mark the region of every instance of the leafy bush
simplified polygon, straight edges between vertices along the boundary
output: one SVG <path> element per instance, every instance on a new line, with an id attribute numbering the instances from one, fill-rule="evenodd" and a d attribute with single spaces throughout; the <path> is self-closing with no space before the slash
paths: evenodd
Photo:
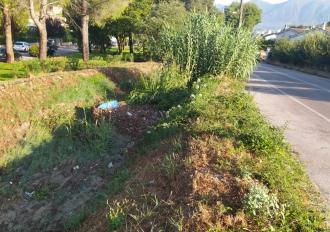
<path id="1" fill-rule="evenodd" d="M 33 44 L 30 48 L 29 52 L 30 56 L 35 57 L 39 57 L 39 45 L 35 44 Z M 47 56 L 52 57 L 55 55 L 55 51 L 56 50 L 52 49 L 47 48 Z"/>
<path id="2" fill-rule="evenodd" d="M 86 62 L 85 62 L 81 60 L 79 62 L 78 68 L 81 69 L 88 69 L 101 67 L 105 67 L 109 65 L 108 62 L 102 59 L 95 59 L 97 60 L 92 59 L 94 60 L 90 60 Z"/>
<path id="3" fill-rule="evenodd" d="M 259 184 L 253 184 L 250 189 L 248 194 L 247 192 L 243 202 L 245 211 L 249 214 L 255 216 L 257 215 L 270 217 L 274 216 L 279 208 L 278 200 L 275 194 L 270 194 L 268 189 L 264 186 Z"/>
<path id="4" fill-rule="evenodd" d="M 109 63 L 108 62 L 103 60 L 104 59 L 96 60 L 90 60 L 86 62 L 84 62 L 81 60 L 74 58 L 69 59 L 65 57 L 54 57 L 52 58 L 48 58 L 44 60 L 35 59 L 26 61 L 22 61 L 16 64 L 20 69 L 24 70 L 25 76 L 29 73 L 37 74 L 40 73 L 47 73 L 68 70 L 68 71 L 72 70 L 87 69 L 92 68 L 105 67 L 109 65 Z"/>
<path id="5" fill-rule="evenodd" d="M 268 49 L 266 48 L 270 48 L 273 49 L 275 45 L 275 40 L 269 40 L 261 39 L 259 42 L 259 49 L 266 50 Z"/>
<path id="6" fill-rule="evenodd" d="M 74 70 L 74 71 L 79 69 L 79 59 L 74 58 L 70 58 L 69 60 L 68 58 L 68 61 L 66 65 L 66 69 L 69 70 Z"/>
<path id="7" fill-rule="evenodd" d="M 296 65 L 304 67 L 304 66 L 309 67 L 321 69 L 328 71 L 330 71 L 330 49 L 329 51 L 330 43 L 330 36 L 325 35 L 318 32 L 317 34 L 309 36 L 302 40 L 298 41 L 291 41 L 287 39 L 282 39 L 276 42 L 272 55 L 272 59 L 279 61 L 283 63 L 287 63 Z"/>
<path id="8" fill-rule="evenodd" d="M 35 44 L 33 44 L 30 48 L 29 52 L 30 56 L 34 57 L 38 57 L 39 55 L 39 46 Z"/>
<path id="9" fill-rule="evenodd" d="M 187 87 L 187 83 L 189 76 L 179 72 L 174 68 L 167 68 L 148 77 L 142 77 L 139 84 L 137 86 L 129 95 L 129 102 L 135 104 L 153 104 L 160 109 L 168 109 L 174 105 L 176 105 L 183 101 L 189 96 L 189 92 Z"/>
<path id="10" fill-rule="evenodd" d="M 55 58 L 50 58 L 43 60 L 35 59 L 27 61 L 22 62 L 24 69 L 29 73 L 33 73 L 35 74 L 43 72 L 45 73 L 49 72 L 64 71 L 67 65 L 67 58 L 63 57 L 57 57 Z"/>
<path id="11" fill-rule="evenodd" d="M 251 33 L 243 29 L 238 30 L 222 24 L 216 16 L 211 16 L 206 14 L 192 13 L 185 21 L 184 25 L 178 32 L 170 29 L 163 29 L 160 40 L 154 43 L 154 56 L 163 57 L 163 61 L 170 63 L 175 63 L 180 66 L 181 70 L 186 71 L 191 74 L 193 80 L 200 76 L 207 74 L 215 75 L 222 74 L 237 78 L 247 78 L 256 63 L 257 51 L 258 46 Z"/>

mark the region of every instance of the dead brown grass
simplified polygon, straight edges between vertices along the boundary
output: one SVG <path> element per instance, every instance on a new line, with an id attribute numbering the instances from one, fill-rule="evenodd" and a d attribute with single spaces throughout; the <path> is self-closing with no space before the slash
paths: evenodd
<path id="1" fill-rule="evenodd" d="M 242 199 L 248 188 L 249 180 L 242 180 L 233 169 L 242 156 L 249 156 L 249 154 L 236 153 L 232 151 L 232 143 L 212 135 L 203 135 L 195 138 L 190 137 L 186 138 L 180 136 L 163 142 L 158 148 L 152 151 L 138 161 L 132 168 L 133 178 L 126 184 L 125 191 L 109 200 L 110 206 L 115 208 L 117 203 L 122 202 L 121 206 L 125 213 L 125 224 L 117 231 L 208 231 L 226 231 L 230 230 L 239 231 L 249 228 L 249 222 L 242 209 Z M 107 215 L 108 207 L 102 211 L 86 220 L 79 231 L 108 231 Z M 166 156 L 173 153 L 177 154 L 173 159 L 176 168 L 168 175 L 164 169 Z M 173 147 L 173 143 L 179 143 L 184 146 L 183 150 L 177 152 Z M 225 169 L 219 162 L 228 164 Z"/>

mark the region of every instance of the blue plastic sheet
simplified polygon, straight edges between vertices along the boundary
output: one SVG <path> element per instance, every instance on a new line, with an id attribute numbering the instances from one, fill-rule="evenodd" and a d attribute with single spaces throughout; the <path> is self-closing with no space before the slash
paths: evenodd
<path id="1" fill-rule="evenodd" d="M 119 107 L 119 102 L 117 100 L 113 100 L 113 101 L 106 102 L 101 104 L 96 108 L 104 110 L 111 109 L 115 109 Z"/>

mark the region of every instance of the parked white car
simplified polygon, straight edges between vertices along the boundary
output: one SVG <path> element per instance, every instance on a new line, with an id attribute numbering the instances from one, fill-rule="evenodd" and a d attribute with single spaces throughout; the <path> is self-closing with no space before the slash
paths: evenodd
<path id="1" fill-rule="evenodd" d="M 14 43 L 14 50 L 21 52 L 28 52 L 30 48 L 31 47 L 29 43 L 21 41 L 18 41 Z"/>

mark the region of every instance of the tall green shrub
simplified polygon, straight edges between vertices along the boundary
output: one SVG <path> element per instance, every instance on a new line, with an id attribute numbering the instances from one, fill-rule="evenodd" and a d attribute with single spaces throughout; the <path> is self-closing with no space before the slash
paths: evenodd
<path id="1" fill-rule="evenodd" d="M 275 46 L 273 50 L 273 54 L 272 59 L 279 61 L 283 63 L 287 63 L 305 67 L 309 67 L 321 69 L 325 70 L 330 71 L 330 36 L 320 33 L 316 33 L 316 34 L 308 36 L 305 39 L 296 41 L 291 41 L 287 39 L 282 39 L 276 42 Z"/>
<path id="2" fill-rule="evenodd" d="M 195 13 L 191 13 L 185 21 L 184 25 L 180 30 L 176 31 L 169 29 L 163 29 L 160 39 L 155 44 L 154 49 L 154 54 L 158 57 L 162 57 L 163 61 L 170 63 L 176 63 L 183 70 L 191 74 L 193 80 L 200 76 L 207 74 L 217 75 L 224 74 L 236 78 L 247 78 L 256 63 L 256 56 L 258 47 L 256 42 L 249 31 L 242 29 L 237 30 L 229 26 L 224 25 L 216 16 L 205 14 Z"/>

